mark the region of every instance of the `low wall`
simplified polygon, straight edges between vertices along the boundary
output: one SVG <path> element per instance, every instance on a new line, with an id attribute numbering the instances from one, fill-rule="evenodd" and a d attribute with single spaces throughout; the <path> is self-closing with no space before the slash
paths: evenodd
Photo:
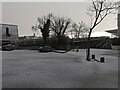
<path id="1" fill-rule="evenodd" d="M 120 46 L 113 46 L 112 44 L 112 49 L 119 50 L 120 50 Z"/>

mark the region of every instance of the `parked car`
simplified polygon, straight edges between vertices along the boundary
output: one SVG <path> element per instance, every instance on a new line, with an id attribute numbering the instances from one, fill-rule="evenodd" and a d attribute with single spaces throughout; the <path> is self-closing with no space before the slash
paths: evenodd
<path id="1" fill-rule="evenodd" d="M 46 45 L 47 46 L 42 46 L 39 48 L 39 52 L 52 52 L 53 50 L 50 46 Z"/>
<path id="2" fill-rule="evenodd" d="M 14 50 L 14 44 L 9 41 L 2 41 L 2 47 L 1 47 L 3 51 L 9 51 Z"/>

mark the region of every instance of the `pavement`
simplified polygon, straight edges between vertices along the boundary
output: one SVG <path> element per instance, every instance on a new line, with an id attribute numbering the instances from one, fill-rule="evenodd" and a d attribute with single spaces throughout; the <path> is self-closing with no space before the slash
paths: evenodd
<path id="1" fill-rule="evenodd" d="M 85 60 L 85 53 L 86 55 L 85 49 L 80 49 L 79 52 L 71 51 L 70 51 L 66 53 L 57 53 L 53 52 L 45 53 L 39 53 L 38 51 L 30 50 L 23 50 L 3 51 L 2 54 L 2 88 L 118 88 L 118 51 L 116 50 L 95 49 L 91 49 L 91 54 L 95 54 L 96 55 L 96 59 L 100 60 L 100 57 L 105 57 L 105 63 L 102 63 L 94 61 L 89 62 Z"/>

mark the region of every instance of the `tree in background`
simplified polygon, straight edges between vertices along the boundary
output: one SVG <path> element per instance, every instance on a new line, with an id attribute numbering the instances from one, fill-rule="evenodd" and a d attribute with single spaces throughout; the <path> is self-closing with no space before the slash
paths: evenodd
<path id="1" fill-rule="evenodd" d="M 54 39 L 53 43 L 54 41 L 53 45 L 56 47 L 54 48 L 61 49 L 68 50 L 70 46 L 69 45 L 69 41 L 70 41 L 68 36 L 66 35 L 68 30 L 70 26 L 71 21 L 70 18 L 62 17 L 53 15 L 53 17 L 51 19 L 51 24 L 50 28 L 52 33 L 53 33 L 53 36 L 51 37 L 54 37 L 53 41 Z"/>
<path id="2" fill-rule="evenodd" d="M 117 6 L 117 2 L 109 2 L 106 0 L 92 0 L 92 7 L 89 8 L 87 12 L 87 13 L 91 18 L 91 25 L 88 36 L 88 42 L 87 53 L 86 58 L 89 62 L 90 60 L 90 40 L 91 34 L 94 28 L 102 22 L 106 16 L 112 13 L 114 13 L 115 10 L 116 12 Z"/>
<path id="3" fill-rule="evenodd" d="M 65 35 L 65 33 L 67 30 L 70 23 L 70 19 L 68 18 L 62 17 L 58 17 L 54 16 L 53 18 L 52 16 L 51 26 L 51 30 L 55 33 L 53 34 L 57 37 L 58 41 Z"/>
<path id="4" fill-rule="evenodd" d="M 83 21 L 80 22 L 78 26 L 76 23 L 73 24 L 72 27 L 70 31 L 73 32 L 74 36 L 76 39 L 79 39 L 80 37 L 84 37 L 86 35 L 86 33 L 88 33 L 88 28 L 87 25 Z M 72 31 L 71 30 L 72 30 Z"/>
<path id="5" fill-rule="evenodd" d="M 36 23 L 36 25 L 31 27 L 32 31 L 34 32 L 33 36 L 36 36 L 36 32 L 38 31 L 37 28 L 38 30 L 37 25 Z"/>
<path id="6" fill-rule="evenodd" d="M 52 14 L 50 12 L 47 16 L 39 17 L 38 20 L 38 27 L 41 31 L 44 43 L 45 44 L 48 42 L 46 41 L 47 39 L 48 36 L 49 38 L 50 28 L 51 23 L 50 25 Z"/>
<path id="7" fill-rule="evenodd" d="M 49 42 L 54 41 L 55 41 L 57 45 L 54 45 L 55 43 L 51 45 L 57 46 L 60 47 L 58 46 L 63 47 L 67 47 L 67 45 L 69 42 L 69 36 L 68 38 L 65 34 L 69 27 L 70 21 L 70 19 L 68 18 L 62 17 L 58 17 L 54 15 L 51 13 L 50 12 L 47 16 L 43 16 L 38 18 L 37 20 L 37 24 L 34 26 L 32 26 L 32 28 L 34 31 L 39 30 L 41 31 L 44 43 L 45 44 L 47 44 L 47 38 L 51 35 L 49 34 L 53 34 L 51 36 L 51 40 L 50 38 L 48 39 L 52 41 Z"/>

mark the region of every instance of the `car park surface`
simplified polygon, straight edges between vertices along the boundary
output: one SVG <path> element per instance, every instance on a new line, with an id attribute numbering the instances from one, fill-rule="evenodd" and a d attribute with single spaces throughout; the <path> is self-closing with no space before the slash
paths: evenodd
<path id="1" fill-rule="evenodd" d="M 91 50 L 91 54 L 96 54 L 96 58 L 99 59 L 101 55 L 105 57 L 105 63 L 102 63 L 93 61 L 89 62 L 85 60 L 85 51 L 86 50 L 82 49 L 78 51 L 80 52 L 70 51 L 64 54 L 51 52 L 47 53 L 39 53 L 38 51 L 28 50 L 16 50 L 8 52 L 9 51 L 2 51 L 2 84 L 3 88 L 117 88 L 118 86 L 118 55 L 117 57 L 118 51 L 114 50 L 94 49 Z"/>

